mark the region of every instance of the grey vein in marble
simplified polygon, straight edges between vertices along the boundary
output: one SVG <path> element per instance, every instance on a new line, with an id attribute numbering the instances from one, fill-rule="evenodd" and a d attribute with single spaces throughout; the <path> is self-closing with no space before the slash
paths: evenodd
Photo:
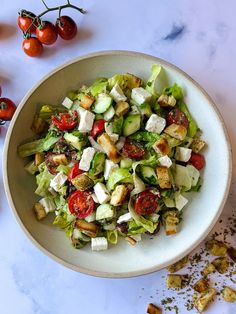
<path id="1" fill-rule="evenodd" d="M 163 36 L 163 40 L 172 41 L 173 41 L 180 38 L 181 37 L 182 37 L 186 30 L 186 26 L 184 24 L 176 25 L 178 24 L 173 24 L 171 31 L 164 37 Z"/>

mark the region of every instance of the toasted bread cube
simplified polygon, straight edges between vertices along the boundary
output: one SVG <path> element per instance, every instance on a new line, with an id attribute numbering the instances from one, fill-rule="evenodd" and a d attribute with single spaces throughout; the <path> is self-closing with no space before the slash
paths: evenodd
<path id="1" fill-rule="evenodd" d="M 161 309 L 151 303 L 149 305 L 148 303 L 147 313 L 150 314 L 160 314 L 162 313 Z"/>
<path id="2" fill-rule="evenodd" d="M 59 155 L 54 155 L 52 158 L 54 165 L 56 165 L 56 166 L 61 164 L 66 165 L 68 164 L 68 162 L 67 158 L 65 154 L 57 154 Z"/>
<path id="3" fill-rule="evenodd" d="M 116 104 L 115 109 L 115 111 L 116 115 L 120 117 L 121 116 L 125 115 L 129 110 L 129 106 L 128 102 L 124 101 L 120 101 Z"/>
<path id="4" fill-rule="evenodd" d="M 80 102 L 80 106 L 85 109 L 87 110 L 91 108 L 90 107 L 93 105 L 95 98 L 93 97 L 88 95 L 84 95 L 81 100 Z"/>
<path id="5" fill-rule="evenodd" d="M 207 290 L 209 287 L 208 281 L 205 279 L 203 278 L 199 280 L 194 284 L 193 289 L 198 292 L 201 293 Z"/>
<path id="6" fill-rule="evenodd" d="M 232 247 L 228 248 L 227 252 L 229 257 L 235 262 L 236 262 L 236 249 Z"/>
<path id="7" fill-rule="evenodd" d="M 168 274 L 166 277 L 166 286 L 169 288 L 177 289 L 181 289 L 182 287 L 182 283 L 183 277 L 182 275 L 172 274 Z"/>
<path id="8" fill-rule="evenodd" d="M 34 208 L 33 208 L 35 213 L 38 220 L 41 220 L 47 216 L 47 214 L 42 204 L 38 203 L 35 203 Z"/>
<path id="9" fill-rule="evenodd" d="M 187 264 L 188 260 L 188 255 L 182 258 L 182 259 L 171 265 L 167 267 L 167 270 L 172 273 L 176 272 L 183 268 Z"/>
<path id="10" fill-rule="evenodd" d="M 196 300 L 194 303 L 195 308 L 201 313 L 202 313 L 213 299 L 216 293 L 216 290 L 213 288 L 209 288 L 209 289 L 202 293 L 201 294 Z"/>
<path id="11" fill-rule="evenodd" d="M 125 239 L 126 241 L 130 243 L 130 244 L 134 246 L 135 244 L 136 246 L 137 242 L 132 236 L 126 236 Z"/>
<path id="12" fill-rule="evenodd" d="M 177 233 L 177 227 L 179 223 L 179 217 L 178 219 L 176 211 L 168 211 L 163 214 L 163 217 L 166 235 L 172 235 Z"/>
<path id="13" fill-rule="evenodd" d="M 168 168 L 166 167 L 161 166 L 157 166 L 156 171 L 158 179 L 159 185 L 160 187 L 164 189 L 165 188 L 171 188 L 170 176 L 169 175 Z"/>
<path id="14" fill-rule="evenodd" d="M 104 133 L 103 134 L 99 136 L 97 140 L 98 144 L 100 144 L 104 150 L 110 160 L 112 160 L 115 164 L 119 163 L 121 159 L 121 155 L 118 152 L 117 148 L 111 139 L 108 134 Z"/>
<path id="15" fill-rule="evenodd" d="M 130 89 L 134 89 L 132 88 L 140 87 L 142 82 L 142 80 L 138 77 L 132 74 L 128 73 L 127 74 L 129 78 L 127 86 Z"/>
<path id="16" fill-rule="evenodd" d="M 190 147 L 194 153 L 198 153 L 205 147 L 206 143 L 206 142 L 200 139 L 194 139 L 193 142 L 192 142 Z"/>
<path id="17" fill-rule="evenodd" d="M 206 248 L 210 253 L 211 254 L 215 256 L 226 256 L 227 254 L 227 249 L 228 249 L 226 245 L 222 242 L 217 240 L 210 240 L 206 242 Z"/>
<path id="18" fill-rule="evenodd" d="M 236 291 L 231 288 L 227 286 L 225 287 L 224 288 L 222 292 L 222 295 L 225 301 L 228 302 L 236 302 Z"/>
<path id="19" fill-rule="evenodd" d="M 187 134 L 187 129 L 182 125 L 172 124 L 168 126 L 164 131 L 164 133 L 165 133 L 179 140 L 184 140 L 184 138 L 185 138 Z"/>
<path id="20" fill-rule="evenodd" d="M 110 204 L 114 206 L 118 206 L 123 204 L 126 198 L 128 191 L 128 190 L 125 185 L 118 185 L 112 193 L 111 198 Z"/>
<path id="21" fill-rule="evenodd" d="M 176 100 L 173 95 L 170 95 L 170 96 L 162 94 L 158 99 L 158 104 L 159 102 L 160 106 L 165 108 L 166 107 L 174 107 L 176 104 Z"/>
<path id="22" fill-rule="evenodd" d="M 45 154 L 41 152 L 39 152 L 35 154 L 35 158 L 34 162 L 35 166 L 39 166 L 43 161 L 44 163 L 44 160 Z"/>
<path id="23" fill-rule="evenodd" d="M 154 146 L 152 146 L 155 151 L 163 156 L 167 155 L 169 154 L 171 150 L 168 144 L 168 141 L 164 138 L 160 138 L 160 139 L 156 141 L 153 145 Z"/>
<path id="24" fill-rule="evenodd" d="M 227 272 L 229 266 L 229 262 L 227 258 L 225 257 L 218 257 L 220 258 L 216 258 L 212 263 L 215 267 L 218 272 L 222 274 L 225 274 L 223 273 Z"/>
<path id="25" fill-rule="evenodd" d="M 207 276 L 211 273 L 215 272 L 216 270 L 215 266 L 211 263 L 207 263 L 207 264 L 204 268 L 201 273 L 203 276 Z"/>
<path id="26" fill-rule="evenodd" d="M 86 220 L 77 220 L 75 223 L 75 227 L 79 229 L 87 235 L 91 237 L 96 237 L 98 232 L 98 227 L 95 223 L 84 221 Z"/>

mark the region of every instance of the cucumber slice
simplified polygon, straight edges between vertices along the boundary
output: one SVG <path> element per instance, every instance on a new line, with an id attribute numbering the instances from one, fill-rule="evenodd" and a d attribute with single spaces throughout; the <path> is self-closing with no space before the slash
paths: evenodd
<path id="1" fill-rule="evenodd" d="M 78 137 L 77 137 L 74 135 L 70 133 L 65 133 L 64 135 L 64 139 L 75 148 L 79 150 L 82 148 L 82 144 Z"/>
<path id="2" fill-rule="evenodd" d="M 157 176 L 154 169 L 152 167 L 146 166 L 141 166 L 141 173 L 143 180 L 147 183 L 154 185 L 156 185 L 158 182 Z"/>
<path id="3" fill-rule="evenodd" d="M 115 133 L 121 135 L 122 131 L 123 121 L 124 120 L 122 116 L 121 117 L 114 119 L 112 126 L 112 130 L 114 134 Z"/>
<path id="4" fill-rule="evenodd" d="M 102 94 L 99 94 L 93 107 L 93 111 L 96 113 L 102 113 L 106 112 L 111 105 L 112 103 L 112 98 L 108 95 L 104 93 L 100 93 Z"/>
<path id="5" fill-rule="evenodd" d="M 115 110 L 113 106 L 110 106 L 108 110 L 105 112 L 103 116 L 106 121 L 110 121 L 113 117 L 115 114 Z"/>
<path id="6" fill-rule="evenodd" d="M 128 158 L 123 158 L 120 162 L 120 167 L 123 168 L 130 168 L 131 167 L 133 163 L 132 159 Z"/>
<path id="7" fill-rule="evenodd" d="M 101 152 L 96 152 L 94 156 L 92 161 L 90 170 L 89 171 L 89 175 L 93 178 L 99 174 L 104 171 L 105 163 L 105 154 Z"/>
<path id="8" fill-rule="evenodd" d="M 114 211 L 112 207 L 112 205 L 108 204 L 103 204 L 99 206 L 98 207 L 96 211 L 96 220 L 100 220 L 104 219 L 111 218 L 114 216 Z"/>
<path id="9" fill-rule="evenodd" d="M 141 120 L 141 116 L 138 114 L 133 114 L 135 115 L 130 115 L 125 118 L 123 125 L 123 134 L 124 136 L 128 136 L 134 133 L 140 129 Z"/>

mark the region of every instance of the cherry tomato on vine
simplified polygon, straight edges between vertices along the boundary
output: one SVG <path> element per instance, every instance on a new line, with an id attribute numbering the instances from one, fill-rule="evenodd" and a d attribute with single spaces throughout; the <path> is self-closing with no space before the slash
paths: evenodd
<path id="1" fill-rule="evenodd" d="M 12 117 L 16 109 L 16 107 L 14 103 L 10 99 L 6 98 L 0 98 L 0 120 L 8 121 L 11 120 Z"/>
<path id="2" fill-rule="evenodd" d="M 43 46 L 41 42 L 36 38 L 35 37 L 31 37 L 27 39 L 24 39 L 23 44 L 22 42 L 22 47 L 24 51 L 28 56 L 33 57 L 37 57 L 41 55 L 43 51 Z"/>
<path id="3" fill-rule="evenodd" d="M 71 114 L 67 112 L 60 113 L 59 116 L 60 117 L 52 116 L 52 123 L 56 125 L 58 129 L 63 130 L 61 131 L 72 129 L 78 124 L 78 115 L 77 111 L 73 110 Z"/>
<path id="4" fill-rule="evenodd" d="M 35 33 L 36 29 L 36 25 L 35 27 L 36 21 L 33 25 L 32 23 L 33 19 L 37 16 L 31 12 L 30 12 L 23 10 L 20 13 L 19 11 L 18 21 L 18 25 L 20 29 L 24 32 Z"/>
<path id="5" fill-rule="evenodd" d="M 66 40 L 70 40 L 76 36 L 77 32 L 77 26 L 75 22 L 71 17 L 67 16 L 60 16 L 56 21 L 56 28 L 59 35 L 62 39 Z"/>
<path id="6" fill-rule="evenodd" d="M 36 30 L 36 35 L 40 42 L 45 45 L 51 45 L 55 43 L 57 39 L 58 36 L 56 28 L 52 23 L 47 21 L 43 21 L 42 24 L 43 25 L 39 25 Z"/>
<path id="7" fill-rule="evenodd" d="M 68 204 L 70 212 L 76 216 L 80 219 L 87 217 L 90 213 L 91 214 L 94 209 L 95 206 L 94 201 L 91 194 L 93 194 L 91 192 L 87 191 L 81 191 L 77 190 L 71 194 L 68 200 Z"/>
<path id="8" fill-rule="evenodd" d="M 158 195 L 156 195 L 150 191 L 148 190 L 142 191 L 144 192 L 139 193 L 137 199 L 136 199 L 134 204 L 134 208 L 137 214 L 142 215 L 146 215 L 154 213 L 157 209 L 158 205 Z"/>

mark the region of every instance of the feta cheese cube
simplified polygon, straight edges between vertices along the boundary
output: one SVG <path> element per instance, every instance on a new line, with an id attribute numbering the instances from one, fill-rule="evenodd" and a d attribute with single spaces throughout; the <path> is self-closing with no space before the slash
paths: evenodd
<path id="1" fill-rule="evenodd" d="M 144 104 L 142 103 L 150 101 L 151 97 L 152 97 L 151 93 L 146 90 L 145 89 L 141 87 L 136 87 L 138 88 L 133 88 L 131 94 L 131 98 L 139 105 Z"/>
<path id="2" fill-rule="evenodd" d="M 91 247 L 92 251 L 96 251 L 107 250 L 108 248 L 108 242 L 106 238 L 104 237 L 98 237 L 94 238 L 91 238 Z"/>
<path id="3" fill-rule="evenodd" d="M 79 229 L 75 228 L 73 231 L 73 235 L 72 235 L 74 239 L 78 239 L 81 235 L 81 231 Z"/>
<path id="4" fill-rule="evenodd" d="M 120 224 L 121 223 L 130 221 L 132 218 L 131 214 L 129 213 L 127 213 L 122 215 L 118 218 L 117 223 Z"/>
<path id="5" fill-rule="evenodd" d="M 125 137 L 120 137 L 117 143 L 116 144 L 116 148 L 119 150 L 121 150 L 123 147 L 125 143 Z"/>
<path id="6" fill-rule="evenodd" d="M 103 204 L 109 201 L 110 199 L 110 195 L 108 191 L 107 190 L 106 186 L 102 183 L 98 182 L 99 183 L 96 183 L 94 187 L 94 191 L 99 203 L 102 204 Z"/>
<path id="7" fill-rule="evenodd" d="M 78 110 L 80 118 L 80 120 L 78 130 L 83 133 L 88 132 L 92 130 L 93 124 L 95 118 L 95 114 L 87 110 L 80 110 L 82 109 Z"/>
<path id="8" fill-rule="evenodd" d="M 107 180 L 109 176 L 112 171 L 113 170 L 119 167 L 118 166 L 118 165 L 111 161 L 112 160 L 106 159 L 105 162 L 104 172 L 104 176 L 105 180 Z"/>
<path id="9" fill-rule="evenodd" d="M 186 162 L 190 159 L 192 151 L 193 150 L 188 148 L 182 147 L 176 147 L 175 159 L 181 161 Z"/>
<path id="10" fill-rule="evenodd" d="M 115 110 L 113 106 L 110 106 L 109 108 L 103 115 L 105 121 L 110 121 L 112 119 L 115 114 Z"/>
<path id="11" fill-rule="evenodd" d="M 46 213 L 47 215 L 50 211 L 51 212 L 55 211 L 56 207 L 54 203 L 51 198 L 47 197 L 44 197 L 46 198 L 42 198 L 40 201 L 39 199 L 39 203 L 43 206 Z"/>
<path id="12" fill-rule="evenodd" d="M 127 98 L 124 94 L 118 83 L 116 83 L 112 89 L 110 93 L 110 96 L 116 101 L 114 102 L 125 101 Z"/>
<path id="13" fill-rule="evenodd" d="M 58 192 L 62 186 L 63 186 L 67 179 L 67 176 L 61 172 L 60 172 L 51 180 L 50 184 L 50 188 L 51 187 L 56 191 Z"/>
<path id="14" fill-rule="evenodd" d="M 90 222 L 94 222 L 96 220 L 96 216 L 95 212 L 92 212 L 91 214 L 84 218 L 86 220 L 84 221 Z M 93 195 L 92 196 L 93 198 Z"/>
<path id="15" fill-rule="evenodd" d="M 119 137 L 119 135 L 115 133 L 113 133 L 113 128 L 112 123 L 110 123 L 106 122 L 105 125 L 105 130 L 107 134 L 108 134 L 110 138 L 114 143 L 118 141 Z"/>
<path id="16" fill-rule="evenodd" d="M 72 109 L 71 108 L 73 104 L 73 102 L 70 98 L 66 97 L 65 98 L 62 103 L 62 105 L 68 109 Z"/>
<path id="17" fill-rule="evenodd" d="M 164 156 L 163 156 L 159 158 L 158 159 L 159 162 L 161 166 L 164 166 L 168 168 L 171 167 L 172 163 L 172 160 L 166 155 Z"/>
<path id="18" fill-rule="evenodd" d="M 90 165 L 96 151 L 93 147 L 89 147 L 84 149 L 79 163 L 79 169 L 84 171 L 88 171 L 90 169 Z"/>
<path id="19" fill-rule="evenodd" d="M 178 210 L 182 210 L 184 206 L 188 203 L 188 199 L 185 198 L 185 197 L 178 193 L 176 193 L 174 199 L 175 197 L 175 206 Z"/>
<path id="20" fill-rule="evenodd" d="M 95 193 L 94 193 L 91 195 L 95 203 L 99 203 Z"/>
<path id="21" fill-rule="evenodd" d="M 152 132 L 160 134 L 162 132 L 166 125 L 166 120 L 164 118 L 157 116 L 159 115 L 153 114 L 152 114 L 148 120 L 146 124 L 145 129 L 150 132 Z"/>

